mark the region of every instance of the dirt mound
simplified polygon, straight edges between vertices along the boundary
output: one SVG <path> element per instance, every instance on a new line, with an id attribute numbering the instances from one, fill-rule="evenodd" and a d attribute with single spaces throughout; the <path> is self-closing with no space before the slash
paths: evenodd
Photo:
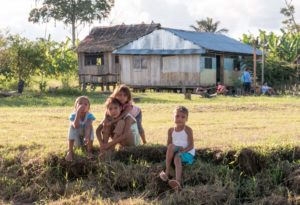
<path id="1" fill-rule="evenodd" d="M 294 193 L 299 194 L 300 194 L 300 167 L 298 167 L 294 169 L 288 176 L 286 180 L 286 183 L 290 190 L 291 189 Z"/>
<path id="2" fill-rule="evenodd" d="M 122 149 L 115 153 L 113 157 L 114 160 L 118 160 L 123 162 L 126 163 L 134 161 L 145 161 L 153 163 L 159 163 L 165 160 L 166 146 L 140 146 L 138 147 L 130 147 Z"/>
<path id="3" fill-rule="evenodd" d="M 259 202 L 254 202 L 253 204 L 270 205 L 287 205 L 291 204 L 289 203 L 287 198 L 282 196 L 275 195 L 271 195 L 271 196 L 263 198 L 264 199 L 257 201 Z"/>
<path id="4" fill-rule="evenodd" d="M 233 204 L 235 200 L 234 193 L 234 192 L 224 187 L 222 187 L 214 185 L 205 185 L 203 186 L 187 187 L 184 189 L 178 194 L 173 193 L 173 194 L 168 195 L 162 202 L 162 204 L 175 204 L 187 205 L 200 204 Z"/>
<path id="5" fill-rule="evenodd" d="M 250 175 L 254 175 L 261 170 L 262 166 L 263 163 L 258 154 L 251 149 L 247 148 L 245 148 L 241 150 L 238 156 L 237 161 L 240 168 L 245 174 Z"/>
<path id="6" fill-rule="evenodd" d="M 300 147 L 298 146 L 294 148 L 293 156 L 293 160 L 299 160 L 300 158 Z"/>
<path id="7" fill-rule="evenodd" d="M 197 156 L 195 162 L 191 165 L 184 165 L 182 180 L 183 191 L 176 196 L 166 183 L 161 181 L 158 175 L 164 168 L 166 146 L 142 146 L 123 149 L 111 154 L 103 161 L 95 157 L 97 153 L 94 149 L 95 158 L 89 161 L 85 155 L 75 153 L 74 161 L 70 162 L 65 161 L 63 153 L 52 154 L 45 158 L 30 159 L 18 156 L 23 152 L 23 147 L 19 148 L 14 157 L 4 158 L 2 155 L 0 170 L 1 175 L 0 180 L 0 198 L 10 200 L 16 203 L 37 203 L 47 200 L 53 201 L 74 196 L 86 192 L 88 198 L 95 200 L 111 200 L 115 203 L 132 198 L 142 199 L 145 204 L 155 202 L 166 204 L 219 204 L 257 203 L 262 204 L 284 204 L 292 198 L 296 198 L 300 191 L 300 166 L 289 160 L 298 158 L 298 148 L 289 147 L 275 150 L 264 150 L 262 154 L 259 149 L 251 148 L 246 148 L 239 151 L 233 150 L 225 152 L 219 149 L 197 149 Z"/>
<path id="8" fill-rule="evenodd" d="M 90 173 L 94 172 L 98 169 L 99 165 L 96 160 L 88 160 L 84 158 L 80 158 L 69 162 L 64 159 L 64 157 L 59 157 L 54 155 L 50 155 L 48 159 L 45 160 L 45 165 L 51 168 L 50 171 L 50 175 L 51 173 L 56 176 L 59 175 L 63 177 L 67 176 L 69 180 L 77 179 L 78 178 L 85 177 Z"/>

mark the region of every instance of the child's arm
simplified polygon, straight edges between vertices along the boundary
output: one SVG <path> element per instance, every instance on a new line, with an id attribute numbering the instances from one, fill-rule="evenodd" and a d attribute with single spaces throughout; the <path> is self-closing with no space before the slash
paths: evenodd
<path id="1" fill-rule="evenodd" d="M 101 145 L 100 150 L 101 148 L 101 146 L 103 150 L 108 149 L 109 149 L 119 143 L 123 141 L 132 134 L 130 128 L 131 124 L 134 122 L 132 118 L 130 117 L 129 117 L 125 119 L 125 122 L 124 131 L 120 137 L 118 137 L 114 138 L 111 142 L 107 143 L 108 144 Z"/>
<path id="2" fill-rule="evenodd" d="M 93 147 L 93 143 L 91 137 L 91 133 L 93 129 L 92 124 L 93 124 L 93 120 L 92 119 L 88 119 L 85 124 L 84 138 L 86 142 L 87 145 L 88 157 L 91 157 L 91 155 Z"/>
<path id="3" fill-rule="evenodd" d="M 186 127 L 185 131 L 187 132 L 188 137 L 187 141 L 188 139 L 188 147 L 187 147 L 184 149 L 180 149 L 180 152 L 187 152 L 194 148 L 193 132 L 191 128 L 187 126 Z"/>
<path id="4" fill-rule="evenodd" d="M 101 131 L 102 133 L 103 127 L 103 120 L 98 126 L 96 130 L 96 135 L 99 142 L 101 145 L 103 142 L 103 137 Z"/>
<path id="5" fill-rule="evenodd" d="M 85 124 L 85 131 L 84 136 L 86 140 L 90 139 L 91 133 L 91 129 L 93 121 L 92 119 L 88 119 Z"/>
<path id="6" fill-rule="evenodd" d="M 80 121 L 81 113 L 84 109 L 84 108 L 83 106 L 79 106 L 77 110 L 76 111 L 74 122 L 73 120 L 71 124 L 74 128 L 78 128 L 80 125 Z"/>
<path id="7" fill-rule="evenodd" d="M 168 137 L 167 142 L 167 146 L 170 144 L 172 144 L 172 133 L 174 128 L 170 128 L 168 131 Z"/>
<path id="8" fill-rule="evenodd" d="M 117 122 L 128 114 L 131 110 L 131 108 L 129 107 L 127 108 L 125 109 L 127 110 L 125 110 L 119 115 L 120 116 L 114 119 L 108 123 L 107 123 L 109 127 L 112 123 L 113 124 Z"/>

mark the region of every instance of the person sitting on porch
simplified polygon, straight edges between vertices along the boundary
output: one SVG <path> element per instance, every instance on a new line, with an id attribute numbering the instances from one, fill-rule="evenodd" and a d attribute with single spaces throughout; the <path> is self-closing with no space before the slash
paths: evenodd
<path id="1" fill-rule="evenodd" d="M 211 94 L 209 94 L 208 90 L 211 88 L 198 87 L 197 89 L 196 87 L 195 94 L 199 94 L 201 97 L 206 98 L 216 97 L 217 93 Z M 214 88 L 215 90 L 215 87 Z"/>
<path id="2" fill-rule="evenodd" d="M 217 85 L 216 90 L 218 95 L 219 94 L 226 95 L 228 91 L 226 87 L 225 86 L 220 83 L 222 82 L 218 82 Z"/>
<path id="3" fill-rule="evenodd" d="M 265 82 L 261 87 L 261 93 L 264 95 L 271 95 L 275 94 L 275 93 L 272 87 L 268 86 L 267 82 Z"/>

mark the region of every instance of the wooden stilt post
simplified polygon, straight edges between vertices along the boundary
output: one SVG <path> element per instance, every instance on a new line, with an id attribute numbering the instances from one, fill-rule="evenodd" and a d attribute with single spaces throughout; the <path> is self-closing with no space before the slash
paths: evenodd
<path id="1" fill-rule="evenodd" d="M 253 48 L 253 80 L 254 92 L 256 95 L 256 65 L 257 67 L 256 62 L 256 49 L 257 41 L 255 38 Z"/>

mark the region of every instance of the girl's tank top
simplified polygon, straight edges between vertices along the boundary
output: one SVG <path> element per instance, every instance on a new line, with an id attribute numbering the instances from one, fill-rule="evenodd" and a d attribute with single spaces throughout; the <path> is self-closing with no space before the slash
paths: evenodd
<path id="1" fill-rule="evenodd" d="M 175 127 L 172 133 L 172 141 L 175 146 L 179 146 L 185 148 L 189 146 L 188 141 L 188 134 L 186 133 L 185 128 L 183 130 L 179 131 L 180 132 L 175 131 Z M 194 156 L 195 154 L 195 149 L 193 148 L 187 152 Z"/>

